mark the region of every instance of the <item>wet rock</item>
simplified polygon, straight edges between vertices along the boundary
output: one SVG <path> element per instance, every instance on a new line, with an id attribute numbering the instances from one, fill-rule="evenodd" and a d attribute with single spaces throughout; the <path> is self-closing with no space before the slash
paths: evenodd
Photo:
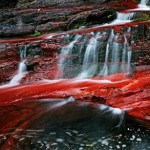
<path id="1" fill-rule="evenodd" d="M 97 6 L 107 1 L 103 0 L 105 1 L 100 1 L 98 0 L 93 2 L 91 1 L 75 1 L 71 0 L 67 1 L 53 1 L 51 2 L 46 0 L 43 1 L 19 1 L 17 5 L 17 9 L 11 10 L 3 10 L 5 9 L 0 10 L 0 22 L 1 20 L 0 27 L 0 36 L 3 37 L 22 36 L 32 34 L 34 34 L 35 31 L 39 31 L 43 33 L 53 31 L 62 31 L 67 30 L 71 28 L 77 28 L 83 24 L 87 25 L 91 25 L 97 23 L 104 23 L 110 21 L 114 19 L 113 11 L 108 7 L 104 8 L 101 6 Z M 74 9 L 70 9 L 71 6 Z M 97 18 L 95 19 L 93 21 L 93 18 Z"/>

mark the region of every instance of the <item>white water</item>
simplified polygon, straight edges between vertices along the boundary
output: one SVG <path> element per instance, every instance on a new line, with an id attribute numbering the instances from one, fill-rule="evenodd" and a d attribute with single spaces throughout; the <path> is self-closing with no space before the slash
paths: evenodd
<path id="1" fill-rule="evenodd" d="M 148 0 L 141 0 L 140 4 L 143 5 L 148 5 L 146 4 L 150 1 Z"/>
<path id="2" fill-rule="evenodd" d="M 131 61 L 132 51 L 128 51 L 128 58 L 127 67 L 127 71 L 130 72 L 131 68 Z"/>
<path id="3" fill-rule="evenodd" d="M 97 32 L 95 36 L 93 35 L 94 36 L 90 39 L 86 49 L 83 62 L 82 67 L 82 73 L 77 76 L 77 78 L 83 78 L 92 77 L 95 73 L 97 68 L 98 60 L 98 42 L 97 40 L 101 33 L 99 32 Z"/>
<path id="4" fill-rule="evenodd" d="M 58 65 L 61 70 L 64 71 L 64 67 L 65 68 L 67 64 L 71 64 L 72 63 L 72 59 L 69 59 L 69 63 L 67 60 L 68 58 L 66 57 L 71 57 L 73 48 L 75 43 L 79 41 L 80 41 L 80 40 L 82 36 L 78 34 L 74 37 L 74 40 L 66 47 L 61 49 L 61 55 L 60 53 L 61 57 L 59 61 L 59 64 Z"/>
<path id="5" fill-rule="evenodd" d="M 132 9 L 128 10 L 128 12 L 133 11 L 150 11 L 150 6 L 146 5 L 148 4 L 150 0 L 141 0 L 140 4 L 137 6 L 140 8 Z"/>
<path id="6" fill-rule="evenodd" d="M 28 45 L 24 46 L 24 47 L 20 49 L 20 58 L 21 60 L 19 64 L 18 65 L 18 69 L 17 73 L 10 81 L 8 85 L 12 85 L 10 86 L 20 84 L 20 80 L 24 77 L 27 72 L 27 67 L 25 63 L 26 60 L 25 60 L 27 56 L 27 48 L 30 46 Z"/>
<path id="7" fill-rule="evenodd" d="M 105 76 L 116 73 L 123 72 L 131 71 L 131 51 L 129 51 L 129 44 L 127 38 L 131 31 L 131 28 L 128 28 L 125 32 L 124 34 L 116 33 L 114 33 L 114 30 L 111 30 L 109 37 L 106 44 L 104 44 L 104 41 L 102 40 L 104 35 L 100 32 L 95 33 L 89 40 L 88 44 L 86 45 L 87 44 L 83 45 L 86 46 L 83 60 L 81 68 L 81 73 L 78 74 L 76 78 L 78 78 L 82 79 L 91 77 L 96 76 Z M 79 40 L 84 38 L 80 35 L 76 35 L 76 36 L 73 41 L 69 44 L 68 49 L 62 49 L 61 55 L 62 53 L 65 54 L 65 53 L 71 55 L 72 53 L 73 46 L 76 41 L 81 41 Z M 68 62 L 67 62 L 65 57 L 64 57 L 60 59 L 61 65 L 62 70 Z M 99 61 L 101 53 L 103 53 L 103 57 L 105 57 L 104 62 Z M 102 49 L 100 48 L 101 44 L 102 44 L 106 45 Z M 79 48 L 79 53 L 81 53 L 80 51 L 83 51 Z M 108 35 L 107 31 L 105 35 Z M 123 42 L 118 42 L 121 40 Z M 101 50 L 103 51 L 105 52 L 101 52 Z M 81 57 L 82 55 L 78 56 Z M 72 65 L 74 65 L 73 62 Z"/>
<path id="8" fill-rule="evenodd" d="M 23 78 L 26 73 L 27 69 L 25 62 L 25 60 L 24 60 L 20 62 L 19 65 L 17 74 L 12 78 L 9 84 L 11 85 L 15 85 L 19 84 L 21 79 Z"/>
<path id="9" fill-rule="evenodd" d="M 122 72 L 129 72 L 131 71 L 131 67 L 132 51 L 129 50 L 130 44 L 130 34 L 131 28 L 129 28 L 123 33 L 125 34 L 115 33 L 112 29 L 105 47 L 103 47 L 103 49 L 105 48 L 105 56 L 104 62 L 101 62 L 101 58 L 100 54 L 103 53 L 104 50 L 101 52 L 100 44 L 105 42 L 96 39 L 101 39 L 102 33 L 99 32 L 95 33 L 90 33 L 94 35 L 89 39 L 89 41 L 87 45 L 82 45 L 79 49 L 79 53 L 84 52 L 82 48 L 86 46 L 83 60 L 81 69 L 81 73 L 78 74 L 77 77 L 82 79 L 84 78 L 88 78 L 96 75 L 101 76 L 105 76 L 111 74 Z M 123 13 L 117 12 L 117 16 L 115 20 L 109 24 L 120 24 L 130 22 L 132 21 L 134 14 L 134 12 L 130 13 Z M 62 48 L 61 53 L 61 55 L 70 55 L 72 54 L 72 50 L 75 42 L 82 42 L 79 40 L 83 37 L 80 35 L 76 35 L 74 39 L 69 45 L 67 48 Z M 72 63 L 73 66 L 72 62 L 68 62 L 66 58 L 62 57 L 59 64 L 60 67 L 64 72 L 64 68 L 66 67 L 67 63 Z M 143 7 L 147 7 L 146 4 L 150 1 L 148 0 L 142 0 L 139 5 L 142 5 Z M 129 37 L 129 40 L 126 38 Z M 70 59 L 70 61 L 74 60 Z M 99 61 L 100 58 L 100 63 Z"/>
<path id="10" fill-rule="evenodd" d="M 134 13 L 123 13 L 117 12 L 117 17 L 113 22 L 112 20 L 111 24 L 120 24 L 124 23 L 131 22 L 134 15 Z"/>
<path id="11" fill-rule="evenodd" d="M 119 54 L 121 49 L 119 47 L 120 44 L 115 42 L 113 42 L 112 56 L 111 69 L 110 67 L 111 73 L 112 74 L 117 73 L 119 69 L 119 65 L 118 62 L 120 62 L 119 58 L 120 60 Z M 116 36 L 118 36 L 117 34 Z"/>
<path id="12" fill-rule="evenodd" d="M 20 50 L 20 56 L 21 60 L 24 60 L 27 56 L 27 50 L 28 46 L 26 46 L 21 49 Z"/>
<path id="13" fill-rule="evenodd" d="M 109 56 L 108 58 L 110 51 L 110 43 L 111 45 L 113 38 L 114 40 L 114 31 L 112 28 L 110 36 L 107 43 L 105 56 L 105 60 L 104 65 L 102 69 L 99 74 L 99 76 L 104 76 L 108 75 L 108 67 L 107 62 L 108 64 L 108 60 Z"/>
<path id="14" fill-rule="evenodd" d="M 141 3 L 137 6 L 139 6 L 139 8 L 135 10 L 149 10 L 150 12 L 150 7 L 148 6 L 147 5 L 149 1 L 150 0 L 141 0 Z"/>

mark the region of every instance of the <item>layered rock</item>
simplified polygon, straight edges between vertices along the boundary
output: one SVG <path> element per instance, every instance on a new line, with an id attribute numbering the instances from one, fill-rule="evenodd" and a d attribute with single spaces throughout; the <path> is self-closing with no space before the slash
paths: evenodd
<path id="1" fill-rule="evenodd" d="M 99 5 L 103 3 L 106 1 L 100 1 L 98 0 L 94 2 L 88 1 L 72 1 L 74 0 L 66 1 L 49 1 L 45 0 L 43 1 L 19 1 L 15 9 L 1 9 L 0 12 L 0 36 L 2 37 L 23 36 L 31 34 L 32 35 L 37 31 L 43 33 L 49 32 L 52 31 L 64 31 L 69 29 L 78 28 L 79 26 L 96 24 L 105 23 L 114 19 L 115 14 L 113 10 L 109 7 Z M 93 21 L 93 17 L 95 18 Z"/>
<path id="2" fill-rule="evenodd" d="M 60 58 L 59 52 L 61 48 L 67 46 L 68 42 L 64 40 L 65 35 L 70 34 L 70 38 L 71 37 L 78 33 L 90 39 L 92 35 L 88 33 L 92 31 L 96 32 L 101 31 L 110 32 L 110 29 L 114 28 L 115 34 L 120 34 L 120 38 L 114 39 L 121 44 L 124 42 L 124 38 L 121 34 L 129 27 L 133 29 L 128 38 L 130 45 L 130 50 L 132 50 L 132 64 L 136 69 L 140 70 L 141 66 L 145 66 L 149 65 L 149 48 L 150 44 L 149 39 L 149 23 L 144 22 L 139 25 L 135 23 L 126 25 L 128 24 L 117 26 L 109 26 L 105 28 L 101 27 L 88 28 L 78 30 L 59 34 L 52 35 L 48 35 L 35 38 L 10 40 L 1 41 L 1 51 L 0 55 L 1 59 L 0 58 L 1 65 L 0 63 L 1 71 L 1 84 L 9 82 L 16 73 L 18 65 L 21 60 L 21 52 L 25 51 L 25 56 L 28 74 L 24 77 L 21 83 L 27 83 L 32 82 L 43 79 L 53 79 L 62 77 L 63 73 L 59 69 L 57 65 Z M 99 40 L 104 45 L 101 48 L 100 58 L 104 58 L 99 60 L 102 63 L 104 63 L 106 43 L 106 39 L 109 37 L 101 36 Z M 83 61 L 83 56 L 79 56 L 79 58 L 75 57 L 73 61 L 75 62 L 72 74 L 74 71 L 79 72 L 75 68 L 76 64 L 78 64 Z M 83 45 L 86 49 L 87 43 L 82 43 L 77 42 L 74 48 L 74 52 L 79 46 Z M 71 68 L 68 68 L 69 72 L 71 72 Z M 136 28 L 134 25 L 138 25 Z M 140 30 L 142 32 L 137 32 Z"/>
<path id="3" fill-rule="evenodd" d="M 40 110 L 44 108 L 35 104 L 35 101 L 44 100 L 52 100 L 56 98 L 60 99 L 72 96 L 78 101 L 90 102 L 92 107 L 99 106 L 95 103 L 104 104 L 122 109 L 129 115 L 145 123 L 146 127 L 150 128 L 150 115 L 149 111 L 150 103 L 149 101 L 150 97 L 150 58 L 149 54 L 150 50 L 150 22 L 145 20 L 141 21 L 135 20 L 137 21 L 118 25 L 112 24 L 110 25 L 89 27 L 60 33 L 46 34 L 36 37 L 31 36 L 25 38 L 1 39 L 0 44 L 0 84 L 8 83 L 16 73 L 18 69 L 18 64 L 24 59 L 27 70 L 27 72 L 20 82 L 22 84 L 13 86 L 5 85 L 0 87 L 0 107 L 4 107 L 0 112 L 3 120 L 1 123 L 1 132 L 4 133 L 15 131 L 10 137 L 9 135 L 4 140 L 3 149 L 10 148 L 14 148 L 12 143 L 16 143 L 13 138 L 26 130 L 29 124 L 34 124 L 36 119 L 40 120 L 39 116 L 43 118 L 43 115 Z M 100 4 L 106 1 L 95 0 L 94 2 L 90 1 L 75 1 L 71 0 L 67 1 L 63 1 L 63 0 L 50 2 L 46 0 L 34 1 L 29 2 L 25 0 L 17 3 L 10 3 L 10 7 L 16 5 L 16 9 L 14 11 L 2 9 L 0 13 L 1 17 L 0 34 L 3 37 L 7 37 L 22 36 L 32 34 L 36 36 L 49 31 L 65 31 L 71 29 L 78 28 L 83 25 L 103 24 L 112 20 L 115 16 L 114 10 L 122 10 L 116 2 L 111 10 L 105 5 Z M 97 37 L 97 41 L 102 43 L 101 50 L 99 54 L 102 57 L 99 59 L 100 63 L 105 63 L 105 57 L 107 42 L 110 33 L 112 29 L 117 36 L 112 40 L 119 45 L 128 44 L 129 46 L 128 51 L 132 51 L 132 60 L 131 64 L 134 68 L 132 72 L 116 73 L 112 75 L 100 77 L 99 76 L 84 80 L 78 79 L 72 79 L 50 80 L 63 77 L 64 73 L 61 69 L 59 71 L 58 62 L 60 59 L 60 50 L 68 47 L 76 35 L 80 35 L 85 37 L 86 41 L 74 41 L 75 48 L 74 51 L 77 52 L 82 44 L 84 51 L 93 35 L 98 32 L 103 32 L 102 36 Z M 71 72 L 76 72 L 75 64 L 83 61 L 82 57 L 79 61 L 79 56 L 75 56 L 73 60 L 74 66 L 68 69 Z M 130 3 L 123 3 L 124 7 L 123 12 L 126 8 Z M 27 104 L 30 110 L 29 110 L 21 105 Z M 9 117 L 5 119 L 3 114 L 7 113 Z M 16 130 L 20 127 L 25 130 Z M 71 55 L 67 55 L 64 57 L 72 57 Z M 133 5 L 129 8 L 136 7 L 136 5 Z M 6 9 L 6 4 L 2 6 Z M 45 116 L 50 116 L 47 112 Z M 26 102 L 30 102 L 29 106 Z M 49 109 L 46 104 L 46 109 Z M 16 118 L 15 121 L 11 118 Z M 41 125 L 43 128 L 43 121 Z M 130 26 L 130 30 L 127 30 Z M 121 63 L 119 61 L 115 63 Z M 33 114 L 29 113 L 33 111 Z"/>

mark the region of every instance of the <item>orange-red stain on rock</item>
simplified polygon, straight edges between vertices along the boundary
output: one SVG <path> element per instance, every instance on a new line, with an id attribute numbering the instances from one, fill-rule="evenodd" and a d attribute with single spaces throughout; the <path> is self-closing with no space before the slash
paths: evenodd
<path id="1" fill-rule="evenodd" d="M 100 78 L 87 79 L 87 80 L 72 79 L 54 80 L 39 82 L 31 84 L 24 85 L 20 85 L 12 87 L 0 88 L 0 106 L 5 106 L 15 104 L 19 104 L 24 103 L 28 101 L 33 101 L 45 98 L 66 98 L 72 96 L 79 100 L 85 100 L 92 101 L 92 97 L 96 97 L 102 99 L 99 103 L 103 103 L 111 106 L 124 109 L 128 114 L 144 121 L 149 122 L 148 118 L 150 105 L 150 74 L 146 71 L 138 71 L 132 78 L 128 78 L 123 74 L 117 74 L 106 77 Z"/>

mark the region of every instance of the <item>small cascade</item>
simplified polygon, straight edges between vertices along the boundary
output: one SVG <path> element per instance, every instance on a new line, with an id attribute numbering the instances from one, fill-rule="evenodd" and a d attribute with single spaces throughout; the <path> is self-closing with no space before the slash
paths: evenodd
<path id="1" fill-rule="evenodd" d="M 93 32 L 92 35 L 93 33 L 93 37 L 90 39 L 86 49 L 83 61 L 82 68 L 82 72 L 83 73 L 79 74 L 78 78 L 85 78 L 93 76 L 96 72 L 98 61 L 98 48 L 99 50 L 98 43 L 99 43 L 98 40 L 97 40 L 101 33 L 100 32 L 96 33 L 95 37 Z"/>
<path id="2" fill-rule="evenodd" d="M 134 13 L 123 13 L 117 12 L 117 18 L 110 24 L 118 24 L 122 23 L 131 22 L 134 15 Z"/>
<path id="3" fill-rule="evenodd" d="M 61 49 L 61 57 L 59 62 L 59 66 L 61 69 L 63 73 L 65 78 L 71 76 L 65 76 L 67 68 L 69 73 L 71 72 L 70 66 L 72 65 L 74 68 L 77 63 L 78 63 L 78 67 L 77 67 L 75 76 L 73 77 L 82 78 L 87 78 L 95 76 L 105 76 L 117 73 L 121 73 L 132 72 L 131 62 L 132 60 L 132 54 L 134 58 L 134 56 L 130 48 L 132 48 L 131 44 L 134 40 L 134 37 L 131 38 L 131 30 L 130 26 L 129 28 L 124 28 L 121 33 L 120 31 L 115 33 L 113 29 L 109 30 L 107 30 L 95 33 L 90 33 L 81 35 L 77 34 L 73 39 L 68 46 Z M 117 16 L 116 19 L 110 24 L 115 24 L 131 22 L 134 15 L 134 13 L 133 12 L 129 13 L 123 13 L 117 12 Z M 147 6 L 145 5 L 150 1 L 148 0 L 141 0 L 140 5 L 141 5 Z M 77 50 L 73 50 L 75 43 L 80 43 L 76 49 Z M 72 55 L 76 55 L 77 55 L 78 59 L 73 60 Z M 103 32 L 106 32 L 105 36 L 104 37 Z M 86 36 L 86 40 L 82 41 Z"/>
<path id="4" fill-rule="evenodd" d="M 130 72 L 131 70 L 131 61 L 132 51 L 128 51 L 128 55 L 127 66 L 127 71 Z"/>
<path id="5" fill-rule="evenodd" d="M 105 31 L 104 35 L 103 32 L 91 33 L 88 42 L 83 45 L 80 45 L 80 46 L 76 52 L 75 50 L 75 52 L 80 54 L 75 55 L 79 55 L 80 59 L 72 61 L 74 60 L 72 58 L 68 61 L 66 57 L 62 57 L 59 62 L 62 62 L 59 64 L 64 73 L 64 77 L 66 77 L 66 70 L 63 69 L 66 68 L 70 71 L 70 63 L 72 63 L 72 67 L 73 66 L 77 65 L 74 63 L 79 63 L 79 67 L 76 73 L 76 78 L 82 78 L 80 79 L 96 76 L 105 76 L 117 73 L 121 73 L 130 72 L 131 70 L 131 61 L 132 53 L 129 49 L 130 45 L 130 36 L 131 29 L 130 27 L 126 29 L 122 33 L 114 32 L 114 28 L 109 31 Z M 75 43 L 75 42 L 79 41 L 81 42 L 83 38 L 83 35 L 76 35 L 72 42 L 71 42 L 67 48 L 62 48 L 61 53 L 62 54 L 72 55 L 72 50 Z M 74 61 L 82 60 L 80 65 L 80 63 L 81 62 L 76 62 Z"/>
<path id="6" fill-rule="evenodd" d="M 113 43 L 112 52 L 111 56 L 112 54 L 111 58 L 112 56 L 111 65 L 111 69 L 110 67 L 111 73 L 112 74 L 113 74 L 117 72 L 118 72 L 119 68 L 119 64 L 118 64 L 120 61 L 120 57 L 119 56 L 121 48 L 120 47 L 120 43 L 114 42 Z M 115 35 L 115 38 L 118 38 L 119 36 L 120 35 Z"/>
<path id="7" fill-rule="evenodd" d="M 61 70 L 61 71 L 65 71 L 64 70 L 68 65 L 72 64 L 72 58 L 71 57 L 73 48 L 75 43 L 81 41 L 79 40 L 83 37 L 81 35 L 77 34 L 74 38 L 72 42 L 67 46 L 61 49 L 61 55 L 60 53 L 61 59 L 60 57 L 59 64 L 58 65 Z"/>
<path id="8" fill-rule="evenodd" d="M 111 30 L 111 33 L 107 43 L 106 48 L 105 60 L 104 65 L 102 69 L 99 74 L 99 76 L 104 76 L 108 75 L 108 63 L 107 65 L 108 61 L 109 56 L 108 58 L 110 51 L 109 53 L 110 49 L 110 43 L 111 45 L 113 38 L 114 40 L 114 30 Z"/>
<path id="9" fill-rule="evenodd" d="M 20 56 L 21 60 L 24 60 L 27 56 L 27 50 L 28 46 L 24 46 L 26 47 L 22 47 L 20 50 Z"/>
<path id="10" fill-rule="evenodd" d="M 150 1 L 148 0 L 141 0 L 140 5 L 148 5 L 146 4 Z"/>
<path id="11" fill-rule="evenodd" d="M 127 53 L 129 49 L 129 43 L 128 43 L 126 35 L 124 35 L 125 42 L 124 40 L 123 46 L 122 57 L 121 68 L 122 72 L 125 72 L 126 70 L 126 65 Z"/>
<path id="12" fill-rule="evenodd" d="M 118 12 L 117 13 L 117 20 L 124 21 L 130 21 L 133 17 L 134 13 L 129 13 L 125 14 Z"/>
<path id="13" fill-rule="evenodd" d="M 23 78 L 26 73 L 27 69 L 25 62 L 25 60 L 24 60 L 20 62 L 19 65 L 17 74 L 12 78 L 9 84 L 14 85 L 20 84 L 19 83 L 22 78 Z"/>
<path id="14" fill-rule="evenodd" d="M 18 70 L 16 75 L 10 80 L 9 84 L 12 85 L 16 85 L 20 83 L 20 81 L 24 76 L 27 72 L 27 67 L 25 63 L 27 61 L 25 60 L 27 56 L 27 50 L 28 46 L 29 45 L 25 46 L 24 47 L 20 49 L 20 58 L 21 60 L 18 66 Z"/>
<path id="15" fill-rule="evenodd" d="M 147 4 L 149 3 L 149 0 L 141 0 L 140 4 L 139 5 L 139 10 L 150 10 L 150 8 Z"/>

